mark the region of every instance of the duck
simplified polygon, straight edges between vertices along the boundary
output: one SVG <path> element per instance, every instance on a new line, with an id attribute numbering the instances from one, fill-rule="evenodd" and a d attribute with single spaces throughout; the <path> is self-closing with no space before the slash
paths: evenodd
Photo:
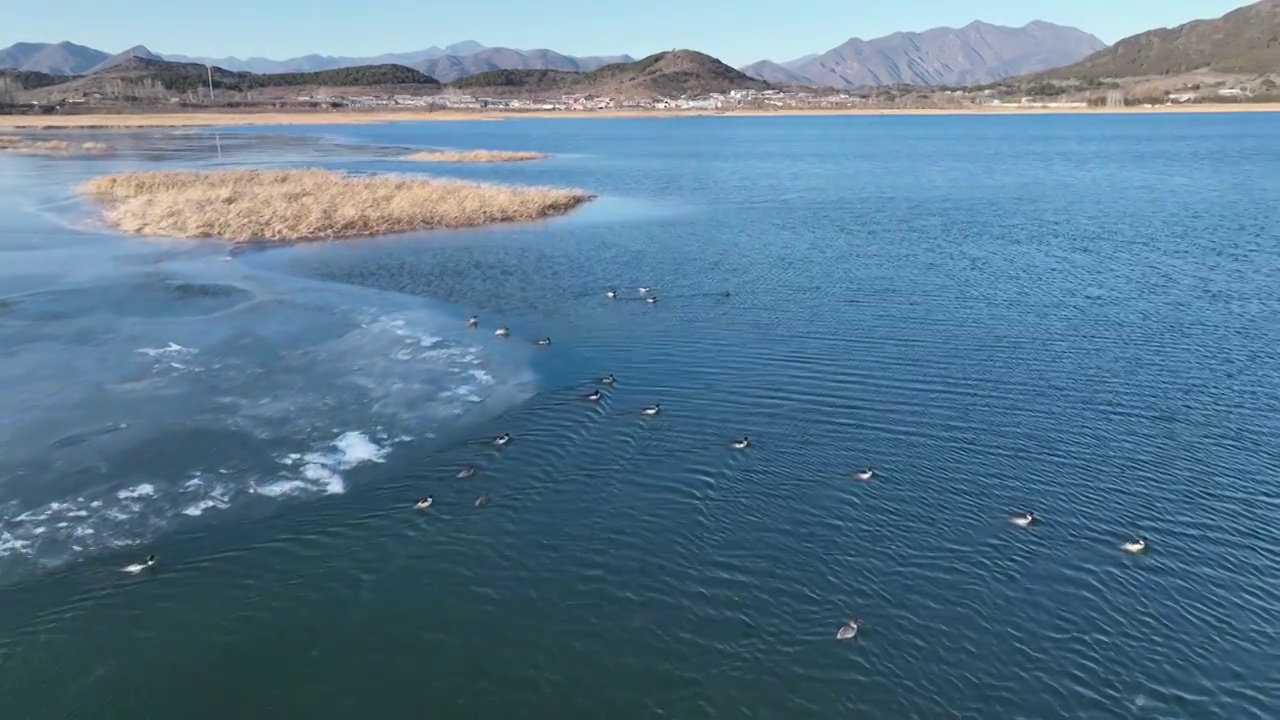
<path id="1" fill-rule="evenodd" d="M 872 479 L 874 475 L 874 470 L 870 467 L 853 471 L 853 476 L 856 480 L 863 481 L 868 481 Z"/>
<path id="2" fill-rule="evenodd" d="M 648 406 L 641 411 L 643 415 L 653 416 L 658 414 L 661 410 L 661 406 L 657 404 Z"/>
<path id="3" fill-rule="evenodd" d="M 466 323 L 467 327 L 472 328 L 478 327 L 478 316 L 473 315 L 469 317 Z"/>
<path id="4" fill-rule="evenodd" d="M 510 330 L 505 327 L 501 327 L 496 329 L 494 333 L 495 336 L 504 338 L 510 336 Z"/>
<path id="5" fill-rule="evenodd" d="M 433 499 L 430 495 L 417 501 L 414 506 L 414 509 L 420 510 L 424 510 L 430 508 L 433 503 Z"/>
<path id="6" fill-rule="evenodd" d="M 456 477 L 460 479 L 465 479 L 473 477 L 477 471 L 475 467 L 471 465 L 466 465 L 458 471 Z"/>
<path id="7" fill-rule="evenodd" d="M 1034 512 L 1027 512 L 1025 513 L 1015 514 L 1010 519 L 1012 523 L 1020 527 L 1028 527 L 1034 523 L 1037 519 Z"/>
<path id="8" fill-rule="evenodd" d="M 593 402 L 601 400 L 604 394 L 599 390 L 594 390 L 583 397 L 584 399 Z"/>
<path id="9" fill-rule="evenodd" d="M 651 290 L 651 288 L 646 286 L 642 286 L 637 289 L 640 294 L 648 294 Z"/>
<path id="10" fill-rule="evenodd" d="M 137 574 L 146 569 L 155 565 L 157 559 L 155 555 L 149 555 L 144 562 L 131 564 L 123 568 L 121 571 L 132 574 Z"/>
<path id="11" fill-rule="evenodd" d="M 616 383 L 616 378 L 613 374 L 609 374 L 599 380 L 601 383 L 607 385 L 612 385 Z"/>
<path id="12" fill-rule="evenodd" d="M 733 441 L 732 444 L 733 448 L 741 450 L 742 449 L 746 449 L 750 444 L 749 438 L 745 436 L 741 438 Z"/>
<path id="13" fill-rule="evenodd" d="M 511 441 L 512 437 L 509 433 L 504 433 L 493 440 L 493 443 L 498 446 L 503 446 L 507 444 Z"/>
<path id="14" fill-rule="evenodd" d="M 1141 553 L 1146 551 L 1148 544 L 1145 538 L 1137 538 L 1137 539 L 1126 541 L 1121 546 L 1126 552 L 1135 553 Z"/>
<path id="15" fill-rule="evenodd" d="M 479 496 L 476 500 L 474 504 L 475 507 L 481 507 L 487 505 L 490 501 L 490 495 L 486 493 Z"/>
<path id="16" fill-rule="evenodd" d="M 612 289 L 607 290 L 605 294 L 606 298 L 611 299 L 615 299 L 618 297 L 618 293 L 616 289 Z"/>
<path id="17" fill-rule="evenodd" d="M 536 345 L 541 346 L 548 346 L 551 344 L 551 340 L 548 336 L 543 338 L 536 341 Z"/>
<path id="18" fill-rule="evenodd" d="M 855 638 L 858 632 L 859 622 L 857 618 L 852 618 L 838 629 L 836 637 L 841 640 L 849 640 Z"/>

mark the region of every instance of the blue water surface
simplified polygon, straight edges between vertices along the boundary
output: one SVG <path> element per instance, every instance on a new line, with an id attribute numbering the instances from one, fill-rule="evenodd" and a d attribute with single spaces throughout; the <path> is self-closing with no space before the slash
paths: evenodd
<path id="1" fill-rule="evenodd" d="M 744 117 L 400 123 L 131 134 L 125 152 L 99 160 L 0 157 L 0 442 L 0 705 L 17 717 L 495 717 L 1272 718 L 1280 716 L 1280 489 L 1280 254 L 1274 198 L 1280 197 L 1280 121 L 1271 113 L 985 117 Z M 105 231 L 73 185 L 106 169 L 302 164 L 590 189 L 600 199 L 565 218 L 529 224 L 228 253 L 221 244 L 126 239 Z M 416 164 L 399 157 L 423 148 L 540 150 L 547 161 L 486 165 Z M 156 572 L 132 577 L 116 569 L 155 551 Z M 619 377 L 600 404 L 581 399 L 606 372 Z M 863 621 L 856 641 L 837 642 L 835 632 L 852 615 Z M 1119 544 L 1139 535 L 1151 542 L 1146 555 L 1124 554 Z M 1024 510 L 1041 518 L 1025 530 L 1008 521 Z M 870 465 L 877 477 L 859 483 L 850 471 Z M 423 495 L 435 498 L 428 514 L 409 509 Z M 516 439 L 500 450 L 487 441 L 505 431 Z"/>

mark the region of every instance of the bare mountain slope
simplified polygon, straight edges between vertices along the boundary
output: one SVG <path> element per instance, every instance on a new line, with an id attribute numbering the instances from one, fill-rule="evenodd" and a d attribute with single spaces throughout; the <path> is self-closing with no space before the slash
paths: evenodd
<path id="1" fill-rule="evenodd" d="M 810 85 L 814 84 L 808 78 L 782 64 L 767 60 L 763 60 L 740 68 L 741 72 L 750 77 L 762 80 L 769 83 L 779 85 Z"/>
<path id="2" fill-rule="evenodd" d="M 1209 70 L 1226 73 L 1258 74 L 1280 72 L 1280 0 L 1265 0 L 1234 10 L 1217 19 L 1193 21 L 1174 28 L 1155 29 L 1126 38 L 1074 64 L 1045 73 L 1043 77 L 1053 79 L 1083 79 L 1125 78 L 1158 75 L 1175 75 L 1196 70 Z"/>
<path id="3" fill-rule="evenodd" d="M 65 41 L 57 43 L 31 43 L 21 42 L 0 50 L 0 68 L 64 75 L 84 74 L 111 57 L 109 53 Z"/>
<path id="4" fill-rule="evenodd" d="M 465 56 L 449 54 L 410 64 L 415 68 L 444 82 L 449 82 L 465 77 L 495 70 L 531 70 L 538 69 L 574 72 L 589 72 L 610 64 L 633 61 L 629 56 L 597 57 L 574 57 L 546 49 L 538 49 L 521 51 L 507 48 L 488 48 Z"/>
<path id="5" fill-rule="evenodd" d="M 966 85 L 987 83 L 1008 77 L 1032 73 L 1075 62 L 1106 46 L 1101 40 L 1078 29 L 1037 21 L 1017 29 L 975 21 L 961 28 L 939 27 L 919 33 L 902 32 L 869 41 L 855 38 L 806 62 L 788 68 L 811 85 L 837 87 L 896 84 L 931 85 Z"/>

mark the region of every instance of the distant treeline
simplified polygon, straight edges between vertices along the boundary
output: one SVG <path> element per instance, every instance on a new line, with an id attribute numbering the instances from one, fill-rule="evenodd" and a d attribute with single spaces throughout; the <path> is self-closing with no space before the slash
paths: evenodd
<path id="1" fill-rule="evenodd" d="M 160 87 L 176 95 L 209 88 L 210 79 L 215 90 L 242 92 L 271 87 L 312 86 L 347 87 L 401 85 L 441 85 L 435 78 L 403 65 L 389 64 L 351 67 L 312 72 L 262 74 L 227 70 L 195 63 L 178 63 L 134 58 L 104 71 L 86 76 L 69 76 L 17 70 L 0 70 L 0 93 L 35 90 L 80 81 L 89 81 L 104 88 L 122 84 L 152 88 Z M 85 91 L 94 92 L 94 87 L 83 87 Z"/>
<path id="2" fill-rule="evenodd" d="M 0 70 L 0 90 L 32 90 L 64 83 L 75 78 L 62 75 L 55 75 L 34 71 L 8 70 Z"/>
<path id="3" fill-rule="evenodd" d="M 394 85 L 440 85 L 435 78 L 403 65 L 385 64 L 342 68 L 312 72 L 262 74 L 247 72 L 235 72 L 217 68 L 212 69 L 212 84 L 215 89 L 241 92 L 264 88 L 295 86 L 318 86 L 341 87 Z M 183 63 L 166 63 L 156 67 L 151 67 L 136 76 L 140 80 L 151 80 L 176 93 L 195 91 L 208 86 L 211 72 L 203 65 Z"/>
<path id="4" fill-rule="evenodd" d="M 568 84 L 583 77 L 583 73 L 544 69 L 499 69 L 471 75 L 454 81 L 450 85 L 457 88 L 540 88 L 557 87 Z"/>

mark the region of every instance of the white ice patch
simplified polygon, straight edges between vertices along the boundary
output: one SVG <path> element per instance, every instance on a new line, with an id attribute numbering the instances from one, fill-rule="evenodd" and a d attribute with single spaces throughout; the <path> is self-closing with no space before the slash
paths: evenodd
<path id="1" fill-rule="evenodd" d="M 390 448 L 375 443 L 364 433 L 349 431 L 336 438 L 325 451 L 318 451 L 304 454 L 291 453 L 278 458 L 279 463 L 296 469 L 293 476 L 251 486 L 250 492 L 273 497 L 314 494 L 343 494 L 346 490 L 346 484 L 341 472 L 370 462 L 383 463 Z"/>
<path id="2" fill-rule="evenodd" d="M 156 493 L 156 487 L 149 483 L 141 483 L 141 484 L 118 491 L 116 497 L 122 500 L 132 500 L 155 497 Z"/>
<path id="3" fill-rule="evenodd" d="M 187 522 L 251 503 L 345 493 L 358 467 L 384 462 L 395 443 L 432 437 L 438 427 L 456 428 L 459 421 L 499 413 L 530 396 L 537 384 L 520 345 L 485 343 L 483 336 L 458 330 L 459 323 L 417 306 L 418 301 L 381 294 L 357 311 L 350 301 L 361 290 L 302 282 L 284 299 L 250 304 L 213 322 L 197 318 L 201 333 L 182 336 L 200 349 L 157 337 L 155 323 L 123 321 L 109 342 L 92 346 L 49 341 L 36 359 L 0 358 L 0 378 L 23 390 L 17 404 L 34 409 L 8 425 L 0 416 L 0 444 L 6 447 L 0 470 L 66 458 L 66 468 L 89 463 L 102 466 L 114 484 L 80 490 L 83 494 L 23 506 L 0 499 L 0 557 L 26 555 L 42 563 L 57 564 L 82 554 L 148 542 L 178 521 Z M 206 445 L 208 453 L 229 453 L 197 466 L 179 451 L 159 453 L 154 474 L 130 477 L 114 463 L 149 441 L 168 441 L 172 409 L 178 401 L 183 407 L 182 424 L 247 435 L 276 458 L 276 463 L 246 466 L 236 446 Z M 67 436 L 67 425 L 122 428 L 129 433 L 78 431 L 88 439 L 50 448 L 46 438 Z M 57 337 L 71 337 L 94 326 L 87 321 L 59 330 Z M 110 408 L 86 419 L 84 408 Z M 365 432 L 339 432 L 340 428 L 367 428 Z M 387 305 L 400 307 L 388 316 Z"/>
<path id="4" fill-rule="evenodd" d="M 278 460 L 285 468 L 274 478 L 246 478 L 233 469 L 221 468 L 207 474 L 198 471 L 176 483 L 144 482 L 94 496 L 80 496 L 21 511 L 11 503 L 0 508 L 0 558 L 13 554 L 32 555 L 56 559 L 72 553 L 134 545 L 146 541 L 154 530 L 178 516 L 198 517 L 211 510 L 226 510 L 238 499 L 250 495 L 271 498 L 342 494 L 346 489 L 345 472 L 364 464 L 385 462 L 391 445 L 410 439 L 405 435 L 390 439 L 380 437 L 381 445 L 362 432 L 348 431 L 312 452 L 283 454 Z"/>
<path id="5" fill-rule="evenodd" d="M 152 347 L 137 348 L 135 352 L 147 355 L 155 360 L 154 369 L 159 370 L 168 368 L 180 371 L 197 371 L 201 369 L 190 364 L 190 359 L 198 353 L 196 349 L 183 346 L 173 342 L 168 342 L 166 346 L 158 348 Z"/>

